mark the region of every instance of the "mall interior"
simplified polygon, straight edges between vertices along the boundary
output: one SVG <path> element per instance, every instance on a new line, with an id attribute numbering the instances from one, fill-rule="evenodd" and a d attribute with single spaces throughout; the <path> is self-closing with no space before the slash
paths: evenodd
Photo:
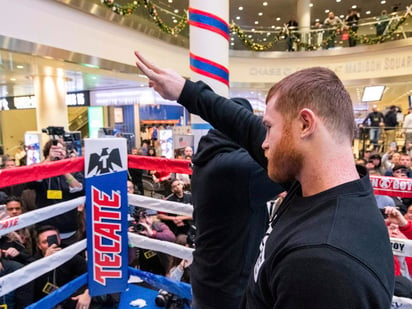
<path id="1" fill-rule="evenodd" d="M 188 78 L 199 78 L 190 70 L 189 59 L 197 40 L 190 29 L 186 10 L 197 1 L 155 0 L 144 6 L 142 1 L 110 0 L 22 0 L 16 1 L 0 0 L 3 8 L 0 14 L 0 147 L 3 155 L 13 156 L 23 147 L 44 143 L 48 138 L 47 127 L 62 127 L 73 138 L 99 137 L 103 134 L 119 134 L 127 138 L 129 147 L 138 147 L 150 130 L 157 128 L 163 139 L 174 139 L 173 148 L 178 147 L 177 140 L 184 138 L 196 150 L 197 135 L 193 133 L 193 117 L 177 103 L 164 100 L 148 86 L 148 80 L 136 69 L 133 51 L 138 50 L 159 66 L 171 68 Z M 351 96 L 357 123 L 361 124 L 374 105 L 384 114 L 392 104 L 398 108 L 399 125 L 396 136 L 399 147 L 403 147 L 402 121 L 412 103 L 412 17 L 410 1 L 389 0 L 385 1 L 368 0 L 358 4 L 344 0 L 290 0 L 262 2 L 231 0 L 226 2 L 230 36 L 226 43 L 229 78 L 228 97 L 246 97 L 252 104 L 256 114 L 264 114 L 266 92 L 273 84 L 294 71 L 313 66 L 324 66 L 334 70 L 344 83 Z M 356 10 L 360 17 L 356 29 L 345 24 L 333 29 L 326 28 L 322 23 L 331 10 L 344 21 L 350 9 Z M 358 132 L 354 145 L 354 156 L 357 157 L 370 146 L 364 134 Z M 388 14 L 383 32 L 377 33 L 380 17 L 384 9 Z M 206 49 L 213 54 L 214 44 L 206 41 Z M 173 159 L 175 153 L 171 152 L 163 155 Z M 296 19 L 298 27 L 287 24 Z M 354 38 L 355 45 L 349 43 Z"/>

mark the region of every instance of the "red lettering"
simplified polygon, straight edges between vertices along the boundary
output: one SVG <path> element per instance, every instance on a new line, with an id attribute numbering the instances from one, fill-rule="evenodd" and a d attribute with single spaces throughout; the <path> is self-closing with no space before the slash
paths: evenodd
<path id="1" fill-rule="evenodd" d="M 120 242 L 121 238 L 119 237 L 121 236 L 116 233 L 120 233 L 121 229 L 121 225 L 117 223 L 112 223 L 106 222 L 104 223 L 98 222 L 94 224 L 94 230 L 95 234 L 98 234 L 111 240 L 116 242 Z"/>
<path id="2" fill-rule="evenodd" d="M 113 253 L 119 253 L 120 251 L 120 242 L 115 242 L 113 240 L 111 245 L 103 245 L 102 242 L 102 237 L 101 237 L 98 235 L 93 235 L 94 239 L 94 246 L 95 250 L 102 252 Z"/>
<path id="3" fill-rule="evenodd" d="M 92 186 L 92 191 L 93 201 L 99 205 L 106 207 L 120 208 L 121 205 L 120 200 L 120 194 L 116 193 L 117 192 L 112 192 L 114 196 L 110 198 L 106 193 L 99 190 Z"/>
<path id="4" fill-rule="evenodd" d="M 102 253 L 95 251 L 94 254 L 94 261 L 97 266 L 104 268 L 120 268 L 121 266 L 121 259 L 119 255 L 110 255 L 103 253 Z"/>
<path id="5" fill-rule="evenodd" d="M 122 276 L 121 270 L 105 270 L 99 267 L 94 267 L 94 280 L 98 282 L 103 285 L 106 285 L 106 279 L 109 278 L 121 278 Z"/>
<path id="6" fill-rule="evenodd" d="M 97 205 L 93 203 L 93 221 L 96 222 L 102 221 L 102 219 L 109 219 L 120 220 L 121 213 L 117 211 L 106 211 L 102 210 L 100 205 Z"/>

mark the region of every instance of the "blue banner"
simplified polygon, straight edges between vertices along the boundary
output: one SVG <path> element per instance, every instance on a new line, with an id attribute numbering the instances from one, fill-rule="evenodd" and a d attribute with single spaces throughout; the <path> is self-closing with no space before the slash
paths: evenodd
<path id="1" fill-rule="evenodd" d="M 88 276 L 89 294 L 93 296 L 124 291 L 127 287 L 128 275 L 128 247 L 127 224 L 127 213 L 128 203 L 126 181 L 127 183 L 127 161 L 126 140 L 122 138 L 104 138 L 100 139 L 85 139 L 85 168 L 86 214 L 88 266 Z"/>

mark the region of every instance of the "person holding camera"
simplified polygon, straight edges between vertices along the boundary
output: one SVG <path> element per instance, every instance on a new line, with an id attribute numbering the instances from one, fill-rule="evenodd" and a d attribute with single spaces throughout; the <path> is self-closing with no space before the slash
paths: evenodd
<path id="1" fill-rule="evenodd" d="M 65 201 L 67 201 L 84 195 L 83 185 L 84 177 L 82 173 L 78 172 L 74 173 L 66 173 L 61 175 L 32 182 L 28 185 L 30 189 L 34 189 L 36 194 L 36 207 L 41 208 Z M 77 217 L 77 208 L 73 210 L 38 223 L 38 225 L 54 225 L 60 232 L 62 247 L 66 247 L 72 244 L 78 240 L 77 234 L 79 227 L 79 223 Z M 43 154 L 45 158 L 45 162 L 55 161 L 67 158 L 65 143 L 61 140 L 50 139 L 43 147 Z"/>
<path id="2" fill-rule="evenodd" d="M 42 275 L 34 280 L 34 297 L 35 301 L 39 300 L 51 293 L 60 287 L 73 280 L 87 271 L 87 264 L 84 258 L 76 254 L 68 261 L 53 270 Z M 52 255 L 61 250 L 61 241 L 59 232 L 56 227 L 49 225 L 41 226 L 37 229 L 36 243 L 38 251 L 35 255 L 36 260 Z M 91 298 L 86 287 L 83 287 L 70 298 L 60 303 L 62 309 L 69 309 L 79 308 L 86 309 L 90 307 L 91 302 Z"/>
<path id="3" fill-rule="evenodd" d="M 154 239 L 172 242 L 176 242 L 176 237 L 166 224 L 154 219 L 146 209 L 142 208 L 136 208 L 134 216 L 135 221 L 134 221 L 129 228 L 129 232 L 131 232 L 146 236 Z M 129 248 L 129 265 L 135 266 L 139 265 L 140 269 L 146 271 L 165 276 L 170 268 L 171 258 L 169 255 L 151 250 L 143 249 Z"/>

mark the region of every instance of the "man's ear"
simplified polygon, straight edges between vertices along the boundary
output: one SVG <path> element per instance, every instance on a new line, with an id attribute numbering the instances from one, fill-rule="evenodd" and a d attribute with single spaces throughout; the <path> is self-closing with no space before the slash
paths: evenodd
<path id="1" fill-rule="evenodd" d="M 311 110 L 307 108 L 303 108 L 299 113 L 298 119 L 300 123 L 301 133 L 300 132 L 301 137 L 306 137 L 310 135 L 314 132 L 316 125 L 316 117 L 312 110 Z"/>

